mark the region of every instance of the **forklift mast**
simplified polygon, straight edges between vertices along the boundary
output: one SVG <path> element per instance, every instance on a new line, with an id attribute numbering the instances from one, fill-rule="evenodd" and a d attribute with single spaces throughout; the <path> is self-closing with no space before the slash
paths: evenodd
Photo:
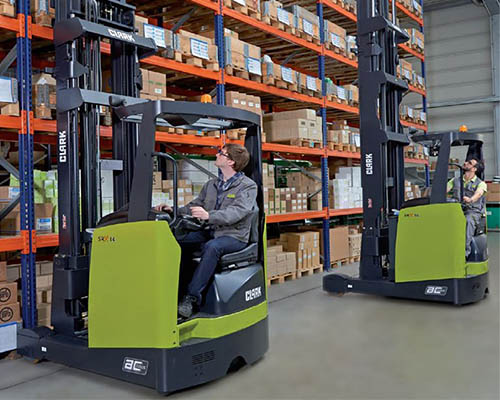
<path id="1" fill-rule="evenodd" d="M 137 128 L 134 123 L 122 121 L 113 116 L 112 136 L 113 160 L 100 160 L 100 111 L 103 106 L 109 107 L 111 94 L 103 92 L 101 51 L 103 38 L 110 42 L 111 70 L 112 74 L 111 85 L 112 94 L 119 95 L 131 103 L 135 102 L 142 84 L 138 66 L 139 59 L 155 52 L 155 46 L 152 40 L 137 36 L 134 32 L 134 8 L 121 0 L 56 0 L 56 22 L 54 28 L 54 42 L 56 50 L 56 64 L 57 100 L 59 220 L 59 252 L 54 259 L 54 286 L 52 310 L 52 325 L 61 333 L 72 334 L 83 329 L 87 303 L 91 234 L 86 230 L 94 228 L 101 217 L 101 199 L 100 186 L 102 169 L 113 169 L 114 205 L 116 210 L 127 203 L 133 175 L 133 165 L 137 143 Z"/>
<path id="2" fill-rule="evenodd" d="M 358 82 L 360 90 L 360 113 L 361 155 L 364 221 L 360 269 L 360 279 L 375 280 L 386 278 L 389 274 L 391 254 L 390 228 L 393 209 L 400 209 L 404 199 L 404 147 L 410 143 L 408 135 L 404 133 L 399 116 L 399 110 L 403 92 L 408 91 L 408 85 L 396 76 L 398 61 L 398 44 L 408 41 L 408 35 L 395 24 L 395 1 L 391 3 L 393 20 L 389 20 L 389 0 L 358 0 L 358 43 L 359 55 Z"/>

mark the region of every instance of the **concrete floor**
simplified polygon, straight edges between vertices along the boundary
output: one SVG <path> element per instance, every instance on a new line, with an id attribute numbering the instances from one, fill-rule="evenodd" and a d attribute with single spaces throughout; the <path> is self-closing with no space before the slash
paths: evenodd
<path id="1" fill-rule="evenodd" d="M 490 262 L 490 296 L 480 303 L 463 307 L 399 300 L 352 294 L 339 298 L 325 294 L 321 289 L 321 276 L 317 275 L 270 287 L 270 351 L 260 362 L 221 380 L 172 395 L 173 399 L 435 399 L 499 399 L 499 336 L 499 233 L 489 233 Z M 155 391 L 47 362 L 36 365 L 21 359 L 14 361 L 0 361 L 0 399 L 104 399 L 134 399 L 159 398 Z M 342 267 L 343 272 L 355 273 L 355 266 Z"/>

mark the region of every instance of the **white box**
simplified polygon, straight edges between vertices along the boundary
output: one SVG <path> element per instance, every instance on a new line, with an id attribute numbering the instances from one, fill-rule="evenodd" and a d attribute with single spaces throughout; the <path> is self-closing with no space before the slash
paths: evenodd
<path id="1" fill-rule="evenodd" d="M 17 322 L 11 322 L 13 323 L 4 324 L 0 325 L 0 353 L 16 349 L 17 347 Z"/>

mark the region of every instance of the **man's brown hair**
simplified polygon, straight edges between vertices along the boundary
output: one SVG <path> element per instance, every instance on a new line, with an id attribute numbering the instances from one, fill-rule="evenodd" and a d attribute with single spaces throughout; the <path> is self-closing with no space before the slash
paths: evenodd
<path id="1" fill-rule="evenodd" d="M 247 165 L 249 161 L 250 157 L 248 150 L 244 147 L 238 144 L 227 143 L 224 147 L 228 154 L 230 159 L 234 161 L 234 165 L 233 166 L 234 170 L 238 172 L 243 170 Z"/>

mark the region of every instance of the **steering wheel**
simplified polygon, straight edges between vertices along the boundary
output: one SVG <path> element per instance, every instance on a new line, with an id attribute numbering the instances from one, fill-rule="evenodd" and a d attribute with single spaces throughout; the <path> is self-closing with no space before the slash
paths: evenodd
<path id="1" fill-rule="evenodd" d="M 177 226 L 175 227 L 180 227 L 185 230 L 190 231 L 196 231 L 200 230 L 204 228 L 206 224 L 205 221 L 203 221 L 197 218 L 190 215 L 181 215 L 183 216 L 178 216 L 178 221 L 175 225 Z"/>

